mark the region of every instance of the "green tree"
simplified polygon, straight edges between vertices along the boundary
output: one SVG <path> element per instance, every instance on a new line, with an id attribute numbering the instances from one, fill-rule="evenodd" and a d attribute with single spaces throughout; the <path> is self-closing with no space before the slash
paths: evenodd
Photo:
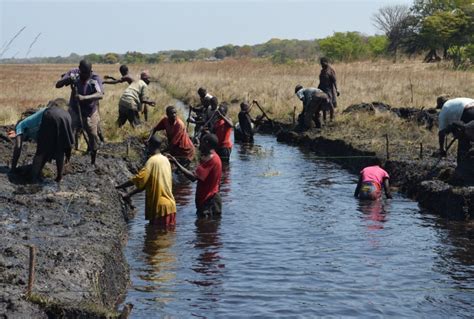
<path id="1" fill-rule="evenodd" d="M 375 35 L 377 36 L 372 36 L 367 38 L 367 43 L 370 53 L 373 57 L 377 57 L 385 55 L 389 46 L 389 39 L 387 36 L 383 35 Z"/>
<path id="2" fill-rule="evenodd" d="M 360 33 L 356 32 L 337 32 L 333 34 L 335 35 L 319 40 L 319 45 L 321 50 L 326 56 L 332 60 L 347 61 L 355 60 L 368 57 L 369 50 L 364 37 Z"/>
<path id="3" fill-rule="evenodd" d="M 104 57 L 104 63 L 111 64 L 115 64 L 119 62 L 119 58 L 117 54 L 113 53 L 106 53 Z"/>

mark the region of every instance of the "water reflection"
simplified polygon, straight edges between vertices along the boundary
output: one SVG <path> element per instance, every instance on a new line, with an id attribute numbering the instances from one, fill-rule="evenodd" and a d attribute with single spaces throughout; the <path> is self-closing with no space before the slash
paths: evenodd
<path id="1" fill-rule="evenodd" d="M 181 206 L 185 206 L 189 204 L 193 204 L 195 203 L 190 199 L 194 198 L 190 195 L 193 193 L 193 188 L 195 187 L 192 182 L 189 181 L 184 175 L 180 174 L 174 174 L 173 179 L 173 193 L 177 207 Z"/>
<path id="2" fill-rule="evenodd" d="M 192 268 L 197 273 L 204 275 L 202 280 L 193 281 L 193 283 L 202 286 L 211 286 L 220 285 L 222 282 L 222 270 L 225 266 L 221 261 L 220 251 L 222 246 L 219 230 L 221 219 L 220 217 L 216 217 L 212 218 L 207 218 L 197 219 L 195 223 L 196 228 L 195 231 L 196 239 L 194 247 L 199 251 L 196 261 Z"/>
<path id="3" fill-rule="evenodd" d="M 384 228 L 384 224 L 386 221 L 386 211 L 382 198 L 377 200 L 359 200 L 357 210 L 363 213 L 362 217 L 367 223 L 367 228 L 371 230 L 380 230 Z"/>
<path id="4" fill-rule="evenodd" d="M 221 195 L 224 199 L 225 198 L 231 193 L 231 174 L 230 163 L 222 163 L 222 175 L 220 189 Z"/>
<path id="5" fill-rule="evenodd" d="M 147 266 L 147 271 L 138 276 L 149 283 L 154 283 L 158 285 L 147 285 L 147 291 L 153 291 L 159 289 L 163 292 L 160 288 L 165 284 L 175 279 L 176 276 L 174 266 L 176 262 L 176 257 L 170 248 L 175 244 L 175 238 L 176 234 L 174 229 L 164 229 L 148 223 L 145 227 L 144 245 L 143 248 L 144 256 Z"/>

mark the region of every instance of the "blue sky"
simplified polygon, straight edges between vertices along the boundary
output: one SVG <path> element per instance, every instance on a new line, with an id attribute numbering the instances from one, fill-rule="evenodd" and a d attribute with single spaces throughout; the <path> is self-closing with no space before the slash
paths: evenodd
<path id="1" fill-rule="evenodd" d="M 149 53 L 161 50 L 211 48 L 230 43 L 238 45 L 263 43 L 272 38 L 291 39 L 312 39 L 325 37 L 339 31 L 359 31 L 366 34 L 380 33 L 372 24 L 371 17 L 382 6 L 392 4 L 404 4 L 411 5 L 412 0 L 357 0 L 271 1 L 267 0 L 251 1 L 232 1 L 228 0 L 212 1 L 199 1 L 195 0 L 181 1 L 72 1 L 68 0 L 54 1 L 22 1 L 0 0 L 0 43 L 3 47 L 22 27 L 27 26 L 5 53 L 2 58 L 24 58 L 31 44 L 37 35 L 41 34 L 28 56 L 68 56 L 72 51 L 79 54 L 136 51 Z"/>

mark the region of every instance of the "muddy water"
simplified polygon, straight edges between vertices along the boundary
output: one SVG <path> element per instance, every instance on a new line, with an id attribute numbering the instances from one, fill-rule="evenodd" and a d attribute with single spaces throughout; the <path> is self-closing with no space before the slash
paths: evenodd
<path id="1" fill-rule="evenodd" d="M 420 212 L 416 203 L 396 194 L 393 200 L 363 204 L 352 197 L 356 178 L 334 164 L 315 159 L 313 155 L 290 146 L 279 144 L 271 136 L 257 136 L 255 146 L 251 149 L 236 145 L 232 154 L 230 167 L 225 171 L 222 187 L 224 213 L 219 221 L 196 221 L 194 205 L 194 185 L 182 181 L 174 184 L 178 206 L 177 225 L 175 231 L 161 232 L 146 226 L 142 210 L 130 224 L 130 236 L 126 254 L 131 267 L 132 284 L 125 300 L 134 304 L 132 318 L 173 317 L 183 318 L 200 317 L 242 318 L 247 317 L 311 317 L 320 316 L 343 317 L 471 317 L 474 309 L 474 247 L 472 243 L 474 232 L 461 224 L 447 224 L 441 219 Z M 143 199 L 136 198 L 135 202 L 143 210 Z"/>

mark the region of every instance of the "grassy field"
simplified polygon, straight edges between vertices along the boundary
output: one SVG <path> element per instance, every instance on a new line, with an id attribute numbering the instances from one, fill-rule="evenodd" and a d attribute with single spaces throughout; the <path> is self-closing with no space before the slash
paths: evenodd
<path id="1" fill-rule="evenodd" d="M 132 131 L 128 125 L 121 129 L 116 129 L 117 103 L 127 84 L 106 85 L 106 95 L 101 104 L 101 113 L 107 137 L 111 140 L 120 140 L 123 136 L 145 132 L 163 115 L 165 106 L 174 103 L 173 97 L 194 105 L 198 103 L 197 88 L 201 86 L 205 87 L 222 102 L 231 103 L 230 113 L 234 120 L 239 110 L 238 104 L 242 101 L 258 100 L 272 118 L 285 122 L 291 121 L 294 107 L 300 112 L 301 103 L 294 94 L 294 87 L 298 84 L 308 87 L 318 85 L 319 64 L 274 65 L 264 60 L 225 60 L 217 62 L 200 61 L 176 64 L 138 65 L 129 66 L 132 74 L 137 74 L 143 69 L 149 69 L 153 78 L 159 80 L 159 84 L 150 83 L 151 95 L 157 102 L 155 109 L 150 109 L 150 121 L 137 131 Z M 439 65 L 424 64 L 417 61 L 408 60 L 397 64 L 388 61 L 343 63 L 335 64 L 340 93 L 335 123 L 328 127 L 325 134 L 331 137 L 349 140 L 356 145 L 382 152 L 385 142 L 384 134 L 389 134 L 391 141 L 396 148 L 416 151 L 420 142 L 436 148 L 437 134 L 387 114 L 371 116 L 364 114 L 341 115 L 341 111 L 351 104 L 376 101 L 387 103 L 394 107 L 408 106 L 433 108 L 437 96 L 444 93 L 453 96 L 474 97 L 474 76 L 473 72 L 453 71 Z M 53 86 L 61 74 L 70 69 L 73 65 L 0 65 L 0 108 L 0 124 L 14 124 L 22 110 L 39 105 L 58 97 L 69 98 L 69 88 L 57 89 Z M 107 74 L 118 76 L 118 65 L 94 65 L 93 69 L 102 76 Z"/>

